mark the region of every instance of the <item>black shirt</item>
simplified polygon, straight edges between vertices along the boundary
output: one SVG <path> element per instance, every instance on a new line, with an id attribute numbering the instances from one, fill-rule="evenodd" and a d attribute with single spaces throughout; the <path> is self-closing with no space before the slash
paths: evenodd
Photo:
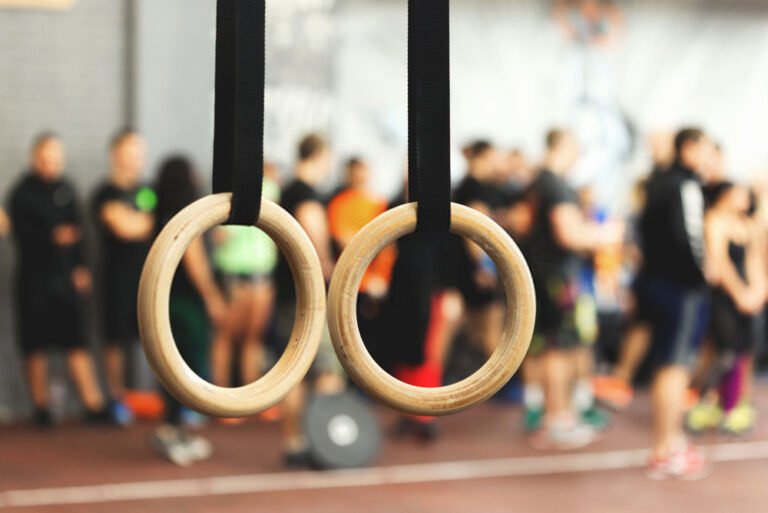
<path id="1" fill-rule="evenodd" d="M 142 187 L 137 186 L 127 189 L 122 189 L 111 183 L 106 182 L 97 189 L 93 199 L 92 206 L 101 243 L 102 269 L 104 282 L 108 290 L 114 288 L 116 293 L 123 294 L 132 294 L 132 290 L 136 288 L 149 247 L 149 240 L 141 241 L 128 241 L 120 238 L 105 224 L 102 218 L 102 210 L 108 203 L 117 202 L 137 212 L 141 210 L 138 205 L 138 197 Z"/>
<path id="2" fill-rule="evenodd" d="M 646 203 L 640 222 L 640 230 L 643 248 L 644 270 L 650 276 L 663 279 L 687 288 L 697 288 L 705 284 L 703 272 L 704 250 L 703 226 L 704 222 L 704 199 L 701 185 L 694 172 L 680 165 L 675 165 L 668 171 L 658 175 L 648 183 Z"/>
<path id="3" fill-rule="evenodd" d="M 171 294 L 174 296 L 182 296 L 190 298 L 201 299 L 200 293 L 190 278 L 182 257 L 177 269 L 172 283 Z M 163 229 L 181 210 L 186 205 L 178 205 L 164 201 L 164 198 L 158 197 L 158 206 L 155 212 L 155 221 L 157 234 L 159 234 Z M 208 238 L 204 235 L 203 240 L 207 251 L 209 247 Z M 191 203 L 196 198 L 189 198 L 184 203 Z"/>
<path id="4" fill-rule="evenodd" d="M 483 182 L 471 176 L 467 175 L 459 184 L 454 192 L 454 202 L 468 206 L 474 203 L 480 203 L 484 204 L 491 210 L 496 210 L 504 205 L 504 197 L 501 189 L 490 183 Z"/>
<path id="5" fill-rule="evenodd" d="M 534 275 L 543 276 L 552 273 L 570 275 L 578 272 L 579 258 L 577 254 L 570 250 L 563 248 L 556 239 L 552 219 L 552 214 L 556 207 L 565 204 L 578 205 L 578 198 L 575 190 L 569 186 L 565 180 L 551 171 L 545 169 L 540 172 L 529 188 L 526 194 L 527 200 L 532 208 L 534 218 L 530 235 L 524 245 L 523 249 L 529 264 Z"/>
<path id="6" fill-rule="evenodd" d="M 61 225 L 73 225 L 81 231 L 81 235 L 85 233 L 78 205 L 76 192 L 72 184 L 63 177 L 49 182 L 30 171 L 16 184 L 11 193 L 9 204 L 9 215 L 13 224 L 13 231 L 17 247 L 18 276 L 20 280 L 38 280 L 49 281 L 64 277 L 69 282 L 69 277 L 74 269 L 85 264 L 84 242 L 81 237 L 80 241 L 70 246 L 63 247 L 54 243 L 54 230 Z"/>
<path id="7" fill-rule="evenodd" d="M 311 202 L 315 202 L 322 203 L 321 197 L 313 187 L 300 179 L 296 179 L 285 187 L 281 196 L 281 206 L 293 216 L 295 217 L 297 211 L 304 203 Z"/>
<path id="8" fill-rule="evenodd" d="M 317 191 L 310 185 L 299 179 L 295 179 L 284 188 L 281 195 L 281 206 L 294 217 L 301 206 L 307 203 L 322 203 L 321 198 Z M 276 271 L 275 277 L 278 299 L 281 303 L 290 303 L 295 301 L 295 288 L 292 275 L 288 264 L 283 255 L 281 254 Z"/>

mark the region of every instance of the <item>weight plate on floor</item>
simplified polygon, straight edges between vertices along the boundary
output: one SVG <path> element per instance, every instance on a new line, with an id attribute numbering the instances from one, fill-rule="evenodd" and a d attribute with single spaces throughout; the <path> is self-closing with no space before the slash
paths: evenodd
<path id="1" fill-rule="evenodd" d="M 317 395 L 312 398 L 304 415 L 305 432 L 308 439 L 310 454 L 313 464 L 322 469 L 334 469 L 362 467 L 372 464 L 379 452 L 381 441 L 381 432 L 378 419 L 372 410 L 363 400 L 352 393 L 343 393 L 334 395 Z"/>

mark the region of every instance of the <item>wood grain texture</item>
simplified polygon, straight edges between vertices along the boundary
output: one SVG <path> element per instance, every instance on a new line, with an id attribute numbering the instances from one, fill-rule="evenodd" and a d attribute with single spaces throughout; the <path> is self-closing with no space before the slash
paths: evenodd
<path id="1" fill-rule="evenodd" d="M 0 0 L 0 8 L 30 9 L 51 10 L 63 10 L 70 9 L 74 4 L 76 0 Z"/>
<path id="2" fill-rule="evenodd" d="M 416 228 L 417 208 L 415 204 L 408 204 L 389 211 L 372 222 L 353 239 L 338 262 L 331 284 L 328 300 L 328 319 L 330 331 L 338 357 L 352 379 L 367 393 L 394 408 L 411 414 L 440 416 L 458 412 L 489 399 L 514 375 L 525 357 L 532 338 L 535 318 L 535 296 L 532 278 L 525 260 L 515 243 L 505 231 L 487 216 L 461 205 L 452 204 L 452 231 L 476 242 L 494 260 L 507 300 L 506 318 L 500 344 L 488 361 L 473 375 L 458 383 L 439 388 L 421 388 L 403 383 L 385 372 L 373 359 L 366 349 L 358 328 L 356 313 L 358 286 L 368 265 L 383 248 Z"/>
<path id="3" fill-rule="evenodd" d="M 213 385 L 195 374 L 183 360 L 176 346 L 171 329 L 169 317 L 170 291 L 175 272 L 189 244 L 207 230 L 224 222 L 230 213 L 231 194 L 218 194 L 201 199 L 178 214 L 159 235 L 147 258 L 140 283 L 138 301 L 139 324 L 143 346 L 151 365 L 161 382 L 179 401 L 200 412 L 215 416 L 233 417 L 253 415 L 278 403 L 305 377 L 316 355 L 324 327 L 326 302 L 324 282 L 319 259 L 309 238 L 298 223 L 285 211 L 274 203 L 264 200 L 261 215 L 257 226 L 272 237 L 289 263 L 296 284 L 297 302 L 297 316 L 287 349 L 275 366 L 264 376 L 254 383 L 238 388 L 224 388 Z"/>

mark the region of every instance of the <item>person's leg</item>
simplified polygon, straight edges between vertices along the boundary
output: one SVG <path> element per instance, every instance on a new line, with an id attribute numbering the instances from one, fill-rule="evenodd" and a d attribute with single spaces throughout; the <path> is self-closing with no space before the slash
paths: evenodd
<path id="1" fill-rule="evenodd" d="M 523 424 L 526 432 L 534 432 L 540 428 L 544 414 L 545 402 L 545 376 L 544 359 L 543 355 L 537 352 L 532 349 L 526 357 L 522 366 L 522 374 L 524 386 L 523 393 L 524 417 Z"/>
<path id="2" fill-rule="evenodd" d="M 686 445 L 686 438 L 683 428 L 683 421 L 685 409 L 685 401 L 687 389 L 690 382 L 690 374 L 687 368 L 680 366 L 667 366 L 657 372 L 652 384 L 651 394 L 654 425 L 652 451 L 655 456 L 661 458 L 676 450 L 680 450 Z"/>
<path id="3" fill-rule="evenodd" d="M 105 403 L 103 395 L 98 382 L 97 376 L 91 355 L 84 349 L 73 349 L 68 352 L 66 357 L 69 369 L 81 399 L 86 408 L 91 412 L 99 412 L 105 409 Z"/>
<path id="4" fill-rule="evenodd" d="M 630 386 L 632 384 L 639 368 L 647 354 L 650 343 L 651 332 L 651 328 L 649 324 L 645 322 L 639 322 L 633 324 L 629 329 L 622 347 L 619 360 L 612 375 Z"/>
<path id="5" fill-rule="evenodd" d="M 232 385 L 231 381 L 232 361 L 234 351 L 235 340 L 242 330 L 249 305 L 249 299 L 241 285 L 233 285 L 229 293 L 230 299 L 227 315 L 215 332 L 211 353 L 211 378 L 213 383 L 219 386 L 228 387 Z"/>
<path id="6" fill-rule="evenodd" d="M 241 365 L 241 377 L 245 383 L 251 383 L 257 380 L 263 372 L 264 358 L 264 335 L 273 313 L 274 299 L 274 290 L 271 283 L 265 281 L 254 285 L 249 292 L 250 299 L 248 309 L 248 315 L 245 320 L 247 324 L 242 344 Z"/>
<path id="7" fill-rule="evenodd" d="M 306 384 L 302 382 L 291 390 L 291 391 L 282 403 L 282 431 L 284 447 L 285 463 L 290 466 L 296 466 L 306 464 L 306 458 L 307 442 L 304 435 L 302 424 L 302 418 L 306 401 Z"/>
<path id="8" fill-rule="evenodd" d="M 652 384 L 651 395 L 653 419 L 652 456 L 649 463 L 647 475 L 655 479 L 695 479 L 705 476 L 709 468 L 705 457 L 689 443 L 684 430 L 684 422 L 687 406 L 688 388 L 691 382 L 691 367 L 699 350 L 709 320 L 709 300 L 707 294 L 701 291 L 686 291 L 671 283 L 657 282 L 655 296 L 660 309 L 657 321 L 654 325 L 653 359 L 658 367 Z"/>
<path id="9" fill-rule="evenodd" d="M 596 407 L 593 383 L 595 364 L 594 346 L 582 346 L 573 351 L 575 374 L 575 380 L 572 393 L 572 402 L 573 408 L 582 422 L 600 431 L 605 430 L 608 426 L 610 419 L 608 413 Z"/>
<path id="10" fill-rule="evenodd" d="M 464 303 L 460 292 L 454 290 L 450 290 L 442 293 L 441 309 L 444 322 L 444 327 L 442 338 L 439 349 L 440 367 L 444 368 L 451 351 L 453 343 L 460 328 L 464 317 Z"/>
<path id="11" fill-rule="evenodd" d="M 39 410 L 48 410 L 50 403 L 50 396 L 48 386 L 48 359 L 46 354 L 42 351 L 36 351 L 25 356 L 25 364 L 30 393 L 34 406 Z"/>
<path id="12" fill-rule="evenodd" d="M 574 376 L 573 359 L 572 355 L 565 351 L 558 349 L 550 349 L 545 353 L 543 361 L 546 405 L 545 419 L 547 423 L 556 422 L 563 418 L 572 416 L 571 399 L 571 390 Z"/>
<path id="13" fill-rule="evenodd" d="M 111 398 L 118 401 L 122 400 L 125 394 L 125 354 L 122 345 L 116 341 L 110 341 L 103 349 L 106 378 L 108 390 Z"/>
<path id="14" fill-rule="evenodd" d="M 498 301 L 494 301 L 485 307 L 479 312 L 480 319 L 479 320 L 481 328 L 481 339 L 482 347 L 486 355 L 490 356 L 495 351 L 499 344 L 502 334 L 504 319 L 504 309 L 502 304 Z"/>

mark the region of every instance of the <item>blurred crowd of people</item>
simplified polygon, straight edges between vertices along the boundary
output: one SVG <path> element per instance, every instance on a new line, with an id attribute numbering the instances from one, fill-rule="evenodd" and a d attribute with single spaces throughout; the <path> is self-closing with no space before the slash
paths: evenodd
<path id="1" fill-rule="evenodd" d="M 647 470 L 654 479 L 703 476 L 709 465 L 689 442 L 685 430 L 721 429 L 739 435 L 754 427 L 753 369 L 768 297 L 767 191 L 728 181 L 721 149 L 698 127 L 653 140 L 654 170 L 634 189 L 632 208 L 618 216 L 600 208 L 588 187 L 575 189 L 567 178 L 580 156 L 578 139 L 565 128 L 547 132 L 542 162 L 534 166 L 522 151 L 497 149 L 490 141 L 476 140 L 463 148 L 468 172 L 454 190 L 454 200 L 492 217 L 518 242 L 530 265 L 537 296 L 537 321 L 530 352 L 522 368 L 524 427 L 534 448 L 570 450 L 598 441 L 609 424 L 607 409 L 626 409 L 638 381 L 649 377 L 653 411 L 653 455 Z M 83 211 L 77 190 L 67 178 L 64 143 L 55 133 L 42 134 L 32 144 L 29 166 L 8 196 L 7 215 L 0 209 L 0 236 L 11 233 L 18 251 L 15 292 L 17 334 L 38 426 L 52 426 L 48 380 L 48 350 L 62 350 L 89 421 L 130 425 L 135 417 L 126 400 L 126 354 L 137 341 L 136 295 L 143 262 L 154 237 L 173 216 L 203 194 L 194 165 L 184 156 L 171 156 L 160 165 L 152 185 L 144 184 L 146 143 L 137 131 L 125 130 L 109 141 L 111 168 Z M 474 244 L 451 234 L 410 234 L 378 255 L 365 274 L 359 290 L 359 327 L 371 353 L 394 376 L 413 385 L 432 387 L 446 384 L 446 362 L 460 344 L 490 357 L 501 337 L 505 305 L 493 260 Z M 269 237 L 252 227 L 220 227 L 195 242 L 184 255 L 171 292 L 170 321 L 179 350 L 192 370 L 219 386 L 235 386 L 256 381 L 287 345 L 295 318 L 296 296 L 290 269 Z M 388 208 L 407 202 L 407 187 L 389 201 L 369 189 L 371 166 L 361 156 L 346 160 L 344 182 L 327 197 L 322 194 L 335 163 L 330 142 L 316 133 L 299 141 L 294 169 L 287 174 L 266 163 L 263 197 L 281 204 L 301 224 L 318 252 L 326 281 L 330 280 L 336 259 L 359 230 Z M 308 379 L 266 416 L 281 417 L 286 464 L 305 466 L 307 444 L 301 421 L 308 395 L 340 393 L 348 385 L 326 335 Z M 211 444 L 185 428 L 192 414 L 165 393 L 165 421 L 152 438 L 157 451 L 180 465 L 208 457 Z M 106 390 L 100 387 L 85 321 L 86 298 L 94 289 L 99 299 L 102 364 L 106 374 Z M 402 416 L 391 435 L 429 441 L 440 435 L 434 418 Z M 88 262 L 86 220 L 97 226 L 99 262 Z"/>

